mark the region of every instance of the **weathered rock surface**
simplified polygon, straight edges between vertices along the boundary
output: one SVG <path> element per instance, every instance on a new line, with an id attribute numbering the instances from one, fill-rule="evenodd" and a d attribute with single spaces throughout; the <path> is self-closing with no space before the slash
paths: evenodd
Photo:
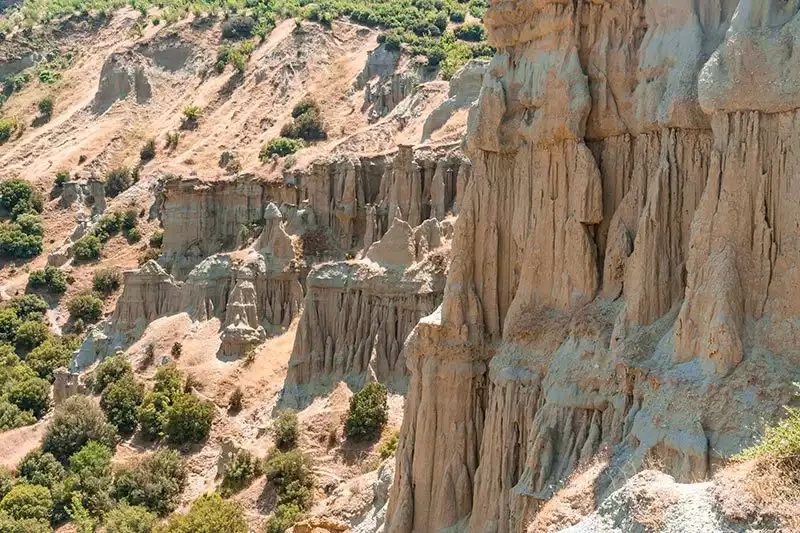
<path id="1" fill-rule="evenodd" d="M 523 532 L 542 504 L 576 468 L 605 446 L 611 447 L 618 476 L 633 474 L 653 458 L 681 483 L 706 478 L 718 462 L 747 446 L 762 417 L 771 417 L 789 400 L 800 362 L 792 346 L 797 330 L 797 235 L 796 128 L 800 96 L 787 55 L 776 50 L 793 42 L 800 5 L 769 1 L 531 2 L 493 1 L 485 19 L 491 42 L 498 50 L 483 81 L 481 97 L 470 118 L 467 142 L 472 171 L 460 203 L 443 306 L 416 326 L 403 350 L 411 375 L 386 532 L 438 531 Z"/>

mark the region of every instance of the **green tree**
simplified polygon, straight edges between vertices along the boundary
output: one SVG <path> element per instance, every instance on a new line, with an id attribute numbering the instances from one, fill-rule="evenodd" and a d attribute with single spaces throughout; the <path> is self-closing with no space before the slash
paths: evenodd
<path id="1" fill-rule="evenodd" d="M 47 487 L 22 483 L 14 486 L 3 498 L 0 502 L 0 510 L 5 511 L 11 517 L 18 520 L 23 519 L 29 519 L 46 521 L 50 521 L 53 508 L 53 501 L 50 492 Z"/>
<path id="2" fill-rule="evenodd" d="M 28 453 L 20 462 L 17 467 L 20 477 L 30 484 L 44 486 L 51 490 L 56 485 L 64 480 L 66 476 L 66 472 L 64 468 L 51 453 L 45 452 L 38 448 Z"/>
<path id="3" fill-rule="evenodd" d="M 9 388 L 8 395 L 8 401 L 24 411 L 30 411 L 37 419 L 42 417 L 49 409 L 50 403 L 50 384 L 45 380 L 37 377 L 33 377 L 16 383 Z"/>
<path id="4" fill-rule="evenodd" d="M 369 384 L 351 398 L 346 424 L 347 436 L 357 439 L 365 439 L 372 438 L 381 432 L 388 419 L 388 397 L 386 387 L 382 384 L 374 382 Z"/>
<path id="5" fill-rule="evenodd" d="M 167 413 L 167 419 L 166 432 L 171 442 L 180 445 L 190 443 L 198 443 L 208 437 L 215 412 L 215 408 L 210 402 L 202 400 L 192 394 L 181 394 L 176 397 Z"/>
<path id="6" fill-rule="evenodd" d="M 287 448 L 295 446 L 298 438 L 298 421 L 296 411 L 289 409 L 280 411 L 278 418 L 273 423 L 272 430 L 276 445 L 280 448 Z"/>
<path id="7" fill-rule="evenodd" d="M 102 300 L 93 294 L 89 293 L 83 293 L 74 296 L 67 304 L 70 316 L 74 320 L 80 319 L 86 322 L 96 322 L 102 315 L 102 311 L 103 305 Z"/>
<path id="8" fill-rule="evenodd" d="M 50 330 L 48 326 L 40 321 L 32 320 L 21 323 L 17 330 L 16 335 L 16 343 L 24 350 L 30 350 L 40 345 L 50 337 Z"/>
<path id="9" fill-rule="evenodd" d="M 80 261 L 87 261 L 95 259 L 99 257 L 103 247 L 103 244 L 99 237 L 90 233 L 76 241 L 73 246 L 73 253 L 76 259 Z"/>
<path id="10" fill-rule="evenodd" d="M 113 449 L 116 442 L 116 432 L 114 426 L 108 423 L 102 410 L 90 399 L 80 394 L 69 398 L 56 408 L 53 418 L 45 431 L 42 447 L 44 451 L 52 453 L 60 461 L 66 460 L 90 441 L 94 441 Z"/>
<path id="11" fill-rule="evenodd" d="M 174 510 L 179 502 L 180 495 L 184 488 L 187 480 L 187 472 L 185 462 L 175 450 L 162 449 L 145 458 L 134 466 L 121 468 L 117 473 L 115 485 L 115 495 L 118 500 L 127 502 L 128 504 L 142 506 L 159 515 L 165 515 Z"/>
<path id="12" fill-rule="evenodd" d="M 155 526 L 157 519 L 155 515 L 142 506 L 131 506 L 126 504 L 122 504 L 109 512 L 104 517 L 103 524 L 105 533 L 150 533 Z"/>
<path id="13" fill-rule="evenodd" d="M 49 380 L 53 380 L 53 373 L 55 369 L 68 366 L 72 358 L 73 348 L 61 338 L 50 337 L 30 352 L 27 357 L 27 364 L 32 369 L 42 378 Z"/>
<path id="14" fill-rule="evenodd" d="M 138 420 L 140 427 L 140 432 L 145 439 L 153 441 L 162 438 L 165 434 L 167 419 L 167 413 L 171 404 L 170 397 L 163 393 L 159 392 L 152 392 L 146 394 L 138 410 Z"/>
<path id="15" fill-rule="evenodd" d="M 101 397 L 101 406 L 105 411 L 109 421 L 122 433 L 132 433 L 136 427 L 137 419 L 137 410 L 143 399 L 144 393 L 144 387 L 131 376 L 127 376 L 110 384 L 104 390 Z"/>
<path id="16" fill-rule="evenodd" d="M 202 495 L 192 505 L 188 514 L 174 516 L 164 525 L 155 530 L 159 533 L 217 533 L 221 532 L 232 533 L 248 533 L 248 527 L 242 508 L 238 502 L 223 499 L 218 493 Z"/>
<path id="17" fill-rule="evenodd" d="M 40 297 L 36 295 L 24 295 L 12 298 L 9 303 L 9 307 L 15 310 L 19 319 L 23 321 L 42 321 L 49 308 L 46 302 Z"/>
<path id="18" fill-rule="evenodd" d="M 133 377 L 134 373 L 130 362 L 123 356 L 119 355 L 115 355 L 107 358 L 98 365 L 94 372 L 94 384 L 93 388 L 95 393 L 102 393 L 108 385 L 119 381 L 127 377 Z"/>
<path id="19" fill-rule="evenodd" d="M 172 364 L 159 367 L 154 377 L 154 392 L 159 392 L 169 396 L 171 403 L 181 392 L 183 387 L 182 384 L 183 380 L 180 372 L 176 365 Z"/>

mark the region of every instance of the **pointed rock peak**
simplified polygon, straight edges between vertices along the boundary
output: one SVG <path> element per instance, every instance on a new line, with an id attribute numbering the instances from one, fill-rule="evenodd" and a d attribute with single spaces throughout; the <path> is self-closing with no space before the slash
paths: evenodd
<path id="1" fill-rule="evenodd" d="M 265 208 L 264 219 L 269 220 L 282 219 L 283 216 L 278 206 L 274 202 L 270 202 Z"/>
<path id="2" fill-rule="evenodd" d="M 167 273 L 155 260 L 149 260 L 141 267 L 139 272 L 142 274 L 146 274 L 151 275 L 158 276 L 162 275 L 166 277 Z"/>
<path id="3" fill-rule="evenodd" d="M 379 264 L 386 266 L 406 267 L 411 265 L 415 260 L 415 247 L 413 231 L 412 227 L 406 222 L 398 218 L 395 218 L 390 228 L 381 240 L 373 244 L 369 249 L 367 253 L 367 258 Z"/>

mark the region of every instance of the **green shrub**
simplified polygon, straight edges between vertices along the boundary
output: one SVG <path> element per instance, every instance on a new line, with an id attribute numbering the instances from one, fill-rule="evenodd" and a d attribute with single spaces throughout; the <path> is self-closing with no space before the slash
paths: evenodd
<path id="1" fill-rule="evenodd" d="M 143 506 L 131 506 L 123 503 L 123 504 L 113 509 L 104 516 L 103 523 L 103 531 L 106 533 L 150 533 L 154 528 L 157 521 L 157 517 Z"/>
<path id="2" fill-rule="evenodd" d="M 10 403 L 4 398 L 0 398 L 0 430 L 7 430 L 30 425 L 36 422 L 34 415 L 29 411 L 22 410 L 15 405 Z"/>
<path id="3" fill-rule="evenodd" d="M 51 533 L 52 529 L 48 523 L 42 520 L 28 519 L 13 519 L 8 513 L 0 510 L 0 530 L 4 533 Z"/>
<path id="4" fill-rule="evenodd" d="M 280 137 L 270 141 L 262 147 L 258 158 L 263 162 L 269 161 L 273 156 L 278 157 L 284 157 L 295 153 L 304 147 L 303 141 L 296 139 Z"/>
<path id="5" fill-rule="evenodd" d="M 79 515 L 97 515 L 112 508 L 114 504 L 112 497 L 113 481 L 111 461 L 114 452 L 107 446 L 91 440 L 69 458 L 69 472 L 74 481 L 73 490 L 79 498 L 76 503 L 74 497 L 70 498 L 71 502 L 72 512 L 67 512 L 75 519 L 75 511 L 83 507 L 88 513 L 80 512 Z"/>
<path id="6" fill-rule="evenodd" d="M 54 109 L 54 101 L 52 97 L 45 97 L 38 102 L 38 109 L 41 116 L 46 117 L 51 117 L 53 113 Z"/>
<path id="7" fill-rule="evenodd" d="M 43 223 L 41 217 L 34 213 L 30 212 L 26 212 L 17 216 L 16 223 L 22 232 L 29 236 L 35 236 L 42 237 L 44 233 Z"/>
<path id="8" fill-rule="evenodd" d="M 16 132 L 19 127 L 19 123 L 16 118 L 10 117 L 4 117 L 0 116 L 0 144 L 4 143 L 11 139 L 12 135 Z"/>
<path id="9" fill-rule="evenodd" d="M 67 308 L 69 312 L 70 316 L 73 320 L 81 319 L 85 322 L 94 322 L 101 318 L 102 314 L 103 303 L 101 299 L 92 293 L 81 293 L 72 297 L 67 304 Z"/>
<path id="10" fill-rule="evenodd" d="M 767 456 L 780 460 L 800 456 L 800 408 L 786 407 L 786 417 L 774 425 L 766 427 L 763 438 L 760 443 L 745 450 L 739 454 L 735 458 L 739 460 L 755 459 Z"/>
<path id="11" fill-rule="evenodd" d="M 50 521 L 53 508 L 53 502 L 49 489 L 40 485 L 20 484 L 16 484 L 0 502 L 0 510 L 5 511 L 11 517 L 18 520 L 23 519 L 29 519 L 45 521 Z"/>
<path id="12" fill-rule="evenodd" d="M 86 261 L 96 259 L 99 257 L 103 247 L 103 242 L 95 235 L 91 234 L 83 237 L 74 243 L 73 248 L 74 257 L 80 261 Z"/>
<path id="13" fill-rule="evenodd" d="M 388 419 L 388 397 L 386 387 L 382 384 L 374 382 L 369 384 L 351 398 L 346 424 L 347 436 L 357 439 L 369 439 L 380 433 Z"/>
<path id="14" fill-rule="evenodd" d="M 40 297 L 36 295 L 23 295 L 12 298 L 9 303 L 9 307 L 15 310 L 19 319 L 23 321 L 42 321 L 49 308 L 47 303 Z"/>
<path id="15" fill-rule="evenodd" d="M 126 376 L 120 380 L 110 384 L 104 390 L 101 397 L 101 406 L 104 410 L 110 423 L 117 427 L 118 431 L 122 433 L 132 433 L 136 427 L 137 419 L 137 410 L 143 399 L 144 393 L 144 387 L 131 376 Z"/>
<path id="16" fill-rule="evenodd" d="M 35 348 L 28 355 L 26 361 L 29 367 L 35 371 L 42 379 L 53 380 L 53 372 L 55 369 L 68 366 L 72 358 L 74 347 L 63 339 L 55 338 L 51 337 Z"/>
<path id="17" fill-rule="evenodd" d="M 64 480 L 66 476 L 66 472 L 64 468 L 51 453 L 44 452 L 40 449 L 35 449 L 27 454 L 16 467 L 20 477 L 30 484 L 44 486 L 51 490 L 56 485 Z"/>
<path id="18" fill-rule="evenodd" d="M 107 196 L 114 198 L 129 188 L 133 182 L 131 170 L 127 167 L 120 167 L 111 171 L 106 175 L 105 184 L 105 191 Z"/>
<path id="19" fill-rule="evenodd" d="M 12 473 L 9 469 L 4 467 L 0 467 L 0 501 L 9 492 L 16 482 Z"/>
<path id="20" fill-rule="evenodd" d="M 145 439 L 153 441 L 162 438 L 165 434 L 167 419 L 167 413 L 171 404 L 171 400 L 166 394 L 159 392 L 152 392 L 146 394 L 137 412 L 137 416 L 140 427 L 140 432 Z"/>
<path id="21" fill-rule="evenodd" d="M 462 40 L 473 42 L 479 42 L 485 40 L 485 29 L 483 25 L 479 23 L 467 23 L 455 28 L 454 33 L 456 37 Z"/>
<path id="22" fill-rule="evenodd" d="M 171 356 L 176 359 L 180 358 L 180 357 L 182 353 L 182 344 L 179 342 L 174 342 L 171 349 Z"/>
<path id="23" fill-rule="evenodd" d="M 399 432 L 393 430 L 387 437 L 378 447 L 378 453 L 381 459 L 385 460 L 394 455 L 396 452 L 398 445 L 399 436 Z"/>
<path id="24" fill-rule="evenodd" d="M 172 150 L 176 149 L 179 143 L 180 139 L 180 132 L 171 132 L 166 134 L 166 147 L 168 150 Z"/>
<path id="25" fill-rule="evenodd" d="M 189 105 L 183 109 L 184 121 L 184 127 L 194 127 L 199 119 L 202 115 L 202 108 L 198 106 L 194 105 Z"/>
<path id="26" fill-rule="evenodd" d="M 254 479 L 262 473 L 262 462 L 248 451 L 240 449 L 236 451 L 231 459 L 225 466 L 223 472 L 223 481 L 221 486 L 223 495 L 229 495 L 239 491 L 251 484 Z"/>
<path id="27" fill-rule="evenodd" d="M 321 109 L 318 103 L 314 100 L 312 98 L 306 97 L 297 104 L 294 107 L 291 114 L 292 118 L 298 118 L 301 116 L 310 112 L 321 113 Z"/>
<path id="28" fill-rule="evenodd" d="M 296 139 L 302 139 L 306 141 L 312 141 L 323 140 L 327 138 L 327 134 L 320 113 L 315 111 L 309 111 L 297 118 L 291 123 L 284 126 L 281 131 L 281 136 Z"/>
<path id="29" fill-rule="evenodd" d="M 277 418 L 273 423 L 272 430 L 276 445 L 281 448 L 288 448 L 296 445 L 298 437 L 298 421 L 297 414 L 294 410 L 286 409 L 280 412 Z"/>
<path id="30" fill-rule="evenodd" d="M 456 23 L 464 23 L 466 16 L 466 12 L 459 10 L 452 10 L 450 14 L 449 18 L 451 22 Z"/>
<path id="31" fill-rule="evenodd" d="M 23 212 L 34 212 L 41 213 L 43 208 L 44 203 L 42 195 L 37 191 L 33 187 L 30 183 L 20 178 L 16 178 L 0 182 L 0 205 L 8 211 L 12 213 L 16 210 L 21 214 Z M 21 205 L 25 209 L 19 209 Z"/>
<path id="32" fill-rule="evenodd" d="M 134 376 L 133 369 L 130 362 L 124 356 L 118 355 L 114 355 L 103 360 L 97 367 L 94 372 L 94 382 L 93 389 L 95 393 L 101 393 L 110 385 L 126 378 Z"/>
<path id="33" fill-rule="evenodd" d="M 214 406 L 209 402 L 200 399 L 192 394 L 180 394 L 174 399 L 173 403 L 167 413 L 166 433 L 171 442 L 180 445 L 190 443 L 199 443 L 208 437 L 215 412 Z"/>
<path id="34" fill-rule="evenodd" d="M 108 240 L 122 229 L 123 220 L 124 216 L 123 213 L 115 212 L 103 216 L 98 222 L 92 233 L 97 236 L 100 240 L 104 242 Z"/>
<path id="35" fill-rule="evenodd" d="M 301 520 L 303 515 L 303 511 L 298 505 L 291 503 L 279 504 L 268 520 L 265 529 L 265 533 L 283 533 L 289 528 Z"/>
<path id="36" fill-rule="evenodd" d="M 37 419 L 41 418 L 49 409 L 50 403 L 50 384 L 46 380 L 36 377 L 14 383 L 8 391 L 8 401 L 18 407 L 22 410 L 31 412 Z"/>
<path id="37" fill-rule="evenodd" d="M 68 284 L 67 281 L 67 275 L 61 270 L 54 266 L 48 266 L 43 269 L 32 271 L 29 276 L 28 284 L 31 289 L 38 290 L 45 290 L 49 293 L 54 294 L 61 294 L 66 292 Z"/>
<path id="38" fill-rule="evenodd" d="M 185 487 L 187 479 L 187 472 L 185 462 L 175 450 L 162 449 L 143 459 L 133 466 L 120 469 L 117 473 L 114 492 L 117 499 L 126 502 L 130 505 L 142 506 L 159 515 L 163 516 L 174 510 L 180 502 L 180 495 Z"/>
<path id="39" fill-rule="evenodd" d="M 175 364 L 169 364 L 160 367 L 156 372 L 154 378 L 154 392 L 159 392 L 164 394 L 173 402 L 181 394 L 183 379 L 181 373 Z"/>
<path id="40" fill-rule="evenodd" d="M 236 39 L 243 39 L 252 37 L 256 22 L 251 16 L 243 16 L 237 15 L 224 22 L 222 25 L 222 37 L 229 40 Z"/>
<path id="41" fill-rule="evenodd" d="M 204 495 L 193 502 L 190 511 L 185 515 L 175 515 L 164 525 L 155 530 L 159 533 L 248 533 L 248 525 L 241 506 L 238 502 L 223 499 L 218 493 Z"/>
<path id="42" fill-rule="evenodd" d="M 125 237 L 129 244 L 133 244 L 138 242 L 142 239 L 141 231 L 135 227 L 125 231 Z"/>
<path id="43" fill-rule="evenodd" d="M 156 144 L 155 139 L 151 138 L 144 144 L 140 151 L 140 160 L 144 162 L 150 161 L 155 158 L 156 154 Z"/>
<path id="44" fill-rule="evenodd" d="M 287 452 L 276 451 L 268 459 L 266 463 L 266 474 L 269 481 L 276 486 L 278 498 L 278 503 L 293 503 L 304 509 L 308 508 L 312 502 L 313 496 L 312 490 L 313 482 L 310 463 L 307 457 L 300 451 L 295 449 Z"/>
<path id="45" fill-rule="evenodd" d="M 10 344 L 16 341 L 16 333 L 22 322 L 18 316 L 16 310 L 11 307 L 4 308 L 0 308 L 0 342 L 8 343 Z"/>
<path id="46" fill-rule="evenodd" d="M 119 217 L 120 226 L 122 230 L 130 230 L 136 228 L 138 224 L 138 215 L 136 209 L 128 209 L 120 214 Z"/>
<path id="47" fill-rule="evenodd" d="M 21 227 L 15 223 L 0 222 L 0 256 L 12 259 L 29 259 L 38 256 L 43 250 L 43 243 L 42 236 L 38 235 L 32 235 L 25 233 Z"/>
<path id="48" fill-rule="evenodd" d="M 60 170 L 56 172 L 54 186 L 60 188 L 64 186 L 69 179 L 69 172 L 65 170 Z"/>
<path id="49" fill-rule="evenodd" d="M 16 334 L 16 344 L 24 350 L 31 350 L 37 347 L 50 337 L 50 331 L 49 327 L 40 321 L 33 320 L 24 322 L 18 327 Z"/>
<path id="50" fill-rule="evenodd" d="M 68 398 L 56 408 L 53 418 L 45 430 L 42 446 L 43 451 L 52 453 L 59 461 L 64 461 L 84 446 L 90 440 L 114 449 L 116 440 L 116 432 L 114 426 L 108 423 L 102 410 L 90 399 L 81 395 L 76 395 Z"/>
<path id="51" fill-rule="evenodd" d="M 122 504 L 104 515 L 103 524 L 105 533 L 150 533 L 156 525 L 157 517 L 143 506 L 131 506 L 126 504 Z"/>
<path id="52" fill-rule="evenodd" d="M 122 276 L 118 268 L 104 268 L 95 272 L 93 277 L 92 286 L 95 291 L 107 295 L 114 293 L 119 289 L 122 283 Z"/>
<path id="53" fill-rule="evenodd" d="M 163 242 L 164 234 L 163 230 L 157 230 L 150 236 L 149 243 L 150 247 L 155 248 L 160 248 L 163 246 Z"/>

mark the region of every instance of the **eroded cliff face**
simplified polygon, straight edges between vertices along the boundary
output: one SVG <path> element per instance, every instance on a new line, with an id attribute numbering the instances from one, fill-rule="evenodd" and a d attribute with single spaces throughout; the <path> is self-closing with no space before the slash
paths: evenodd
<path id="1" fill-rule="evenodd" d="M 597 491 L 600 496 L 616 477 L 632 473 L 652 458 L 682 482 L 705 478 L 717 461 L 746 447 L 762 416 L 772 416 L 791 396 L 791 383 L 798 378 L 798 357 L 791 344 L 797 332 L 797 240 L 796 111 L 800 104 L 791 60 L 800 5 L 766 0 L 568 2 L 495 0 L 485 18 L 491 42 L 497 49 L 469 123 L 467 145 L 472 167 L 454 237 L 451 267 L 441 308 L 418 324 L 404 348 L 411 376 L 386 529 L 391 532 L 455 530 L 477 532 L 524 531 L 540 506 L 577 466 L 608 446 L 614 458 Z"/>

